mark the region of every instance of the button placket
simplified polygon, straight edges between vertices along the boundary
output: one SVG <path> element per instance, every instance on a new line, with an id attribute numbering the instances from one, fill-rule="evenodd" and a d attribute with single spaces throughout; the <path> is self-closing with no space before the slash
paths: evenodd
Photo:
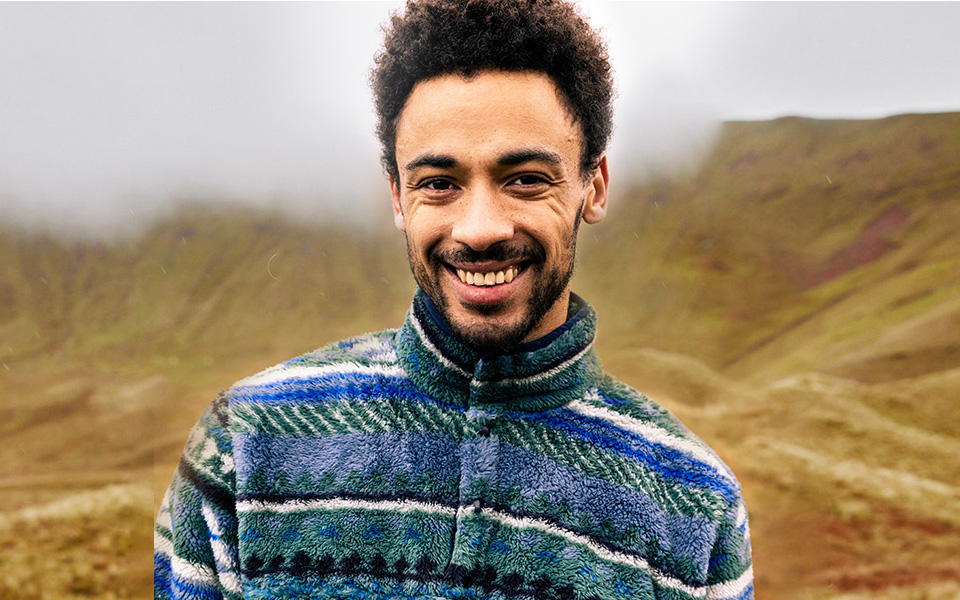
<path id="1" fill-rule="evenodd" d="M 492 524 L 484 513 L 496 503 L 499 460 L 499 441 L 493 433 L 495 424 L 499 415 L 496 409 L 472 408 L 465 414 L 471 422 L 461 442 L 460 457 L 461 462 L 460 505 L 457 515 L 457 524 L 453 542 L 451 562 L 471 569 L 485 560 L 483 556 L 489 551 Z"/>

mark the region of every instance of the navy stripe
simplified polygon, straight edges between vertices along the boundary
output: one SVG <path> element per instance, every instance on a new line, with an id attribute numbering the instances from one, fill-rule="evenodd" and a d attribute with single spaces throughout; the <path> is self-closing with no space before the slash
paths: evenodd
<path id="1" fill-rule="evenodd" d="M 173 594 L 171 589 L 172 583 L 172 573 L 169 559 L 155 551 L 154 556 L 154 588 L 155 600 L 163 598 L 172 598 Z"/>
<path id="2" fill-rule="evenodd" d="M 185 457 L 181 457 L 178 467 L 179 473 L 185 478 L 193 484 L 205 499 L 209 500 L 221 510 L 231 515 L 235 514 L 234 498 L 231 491 L 212 481 L 194 469 L 193 467 Z"/>
<path id="3" fill-rule="evenodd" d="M 720 482 L 714 477 L 710 477 L 662 464 L 648 451 L 638 450 L 624 441 L 586 429 L 559 416 L 555 410 L 544 413 L 512 413 L 519 420 L 526 420 L 543 424 L 600 448 L 614 451 L 623 456 L 634 458 L 653 472 L 667 479 L 686 484 L 697 485 L 720 493 L 727 502 L 733 502 L 736 495 L 727 481 Z"/>
<path id="4" fill-rule="evenodd" d="M 480 355 L 458 343 L 453 333 L 434 305 L 430 298 L 418 290 L 413 306 L 414 316 L 422 327 L 425 335 L 441 353 L 446 358 L 468 373 L 473 373 L 473 364 Z M 438 335 L 434 328 L 440 329 L 442 335 Z M 422 341 L 417 337 L 417 341 L 422 345 Z"/>
<path id="5" fill-rule="evenodd" d="M 176 597 L 182 597 L 187 596 L 191 598 L 218 600 L 222 600 L 223 596 L 218 589 L 213 589 L 199 586 L 180 580 L 174 575 L 171 579 L 172 584 L 171 588 L 177 592 Z"/>
<path id="6" fill-rule="evenodd" d="M 561 409 L 557 414 L 582 427 L 584 431 L 596 430 L 599 436 L 605 434 L 610 438 L 625 443 L 638 445 L 647 450 L 651 454 L 656 454 L 657 465 L 667 463 L 674 464 L 684 472 L 696 476 L 692 481 L 699 481 L 703 478 L 718 481 L 722 487 L 728 487 L 729 481 L 726 477 L 718 474 L 714 467 L 705 462 L 701 461 L 679 449 L 655 442 L 637 433 L 620 428 L 613 424 L 600 418 L 584 415 L 569 409 Z"/>
<path id="7" fill-rule="evenodd" d="M 467 409 L 460 405 L 443 402 L 428 395 L 405 377 L 357 374 L 339 374 L 335 373 L 308 379 L 294 379 L 273 383 L 237 387 L 232 394 L 232 400 L 257 404 L 277 404 L 288 403 L 309 405 L 341 400 L 360 401 L 399 400 L 432 405 L 462 413 Z"/>

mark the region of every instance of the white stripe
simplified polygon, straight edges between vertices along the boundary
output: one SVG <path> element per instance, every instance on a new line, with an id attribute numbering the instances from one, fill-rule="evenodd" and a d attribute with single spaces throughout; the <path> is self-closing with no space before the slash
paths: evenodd
<path id="1" fill-rule="evenodd" d="M 739 578 L 733 581 L 713 585 L 706 588 L 706 600 L 718 600 L 739 598 L 744 592 L 753 582 L 752 564 Z"/>
<path id="2" fill-rule="evenodd" d="M 377 348 L 382 348 L 384 345 L 384 339 L 378 336 L 374 336 L 352 344 L 345 350 L 357 353 Z"/>
<path id="3" fill-rule="evenodd" d="M 662 586 L 678 590 L 696 597 L 704 597 L 707 588 L 688 586 L 679 580 L 658 571 L 642 558 L 615 551 L 599 545 L 587 537 L 567 530 L 547 521 L 526 517 L 519 517 L 498 512 L 491 509 L 482 509 L 483 514 L 504 524 L 518 528 L 534 528 L 561 537 L 573 543 L 584 546 L 598 557 L 604 560 L 621 564 L 646 571 Z"/>
<path id="4" fill-rule="evenodd" d="M 421 341 L 428 350 L 445 366 L 466 377 L 470 378 L 473 376 L 449 360 L 430 342 L 422 328 L 415 314 L 413 314 L 411 320 L 412 323 Z"/>
<path id="5" fill-rule="evenodd" d="M 528 377 L 512 378 L 506 378 L 498 380 L 482 381 L 474 379 L 470 384 L 475 385 L 500 384 L 522 384 L 535 382 L 555 375 L 566 369 L 585 355 L 593 346 L 593 340 L 588 345 L 574 356 L 553 368 L 548 370 Z"/>
<path id="6" fill-rule="evenodd" d="M 195 585 L 217 588 L 217 579 L 213 569 L 206 565 L 189 562 L 178 556 L 173 556 L 171 560 L 171 568 L 175 580 L 186 580 Z"/>
<path id="7" fill-rule="evenodd" d="M 169 559 L 173 554 L 174 545 L 172 541 L 156 531 L 154 531 L 154 551 L 162 554 Z"/>
<path id="8" fill-rule="evenodd" d="M 738 510 L 736 520 L 736 527 L 741 528 L 747 520 L 747 512 L 744 504 L 741 500 L 738 504 Z"/>
<path id="9" fill-rule="evenodd" d="M 219 574 L 219 579 L 224 589 L 238 595 L 242 595 L 242 588 L 238 574 L 234 572 L 223 572 Z"/>
<path id="10" fill-rule="evenodd" d="M 221 539 L 222 533 L 217 517 L 205 502 L 202 507 L 202 512 L 204 519 L 211 534 L 211 544 L 216 562 L 224 569 L 231 571 L 236 571 L 236 563 L 228 545 Z"/>
<path id="11" fill-rule="evenodd" d="M 222 534 L 216 516 L 208 505 L 205 502 L 202 506 L 201 511 L 207 526 L 210 532 L 213 536 L 218 537 Z"/>
<path id="12" fill-rule="evenodd" d="M 334 419 L 339 423 L 335 426 L 340 429 L 353 430 L 353 428 L 344 418 L 340 412 L 339 408 L 334 408 L 327 413 Z"/>
<path id="13" fill-rule="evenodd" d="M 456 510 L 452 508 L 438 504 L 408 500 L 390 500 L 376 501 L 340 498 L 310 500 L 294 499 L 281 502 L 275 502 L 255 500 L 248 500 L 237 502 L 237 512 L 253 512 L 268 511 L 280 513 L 285 513 L 310 510 L 330 510 L 349 509 L 380 510 L 404 513 L 417 512 L 439 513 L 451 516 L 456 515 Z"/>
<path id="14" fill-rule="evenodd" d="M 383 350 L 383 351 L 372 354 L 369 357 L 371 361 L 386 363 L 397 362 L 398 358 L 397 353 L 393 350 Z"/>
<path id="15" fill-rule="evenodd" d="M 317 366 L 280 366 L 240 380 L 235 383 L 234 387 L 256 386 L 272 384 L 292 380 L 317 378 L 329 375 L 362 375 L 400 377 L 406 376 L 404 372 L 398 365 L 363 365 L 353 362 L 344 362 L 331 365 Z"/>
<path id="16" fill-rule="evenodd" d="M 696 443 L 676 436 L 660 428 L 606 408 L 592 405 L 580 400 L 576 400 L 566 405 L 569 409 L 585 416 L 601 419 L 628 431 L 638 434 L 650 441 L 685 453 L 713 467 L 715 471 L 726 479 L 729 479 L 729 473 L 725 466 L 712 453 Z"/>
<path id="17" fill-rule="evenodd" d="M 285 428 L 283 427 L 282 423 L 272 416 L 271 416 L 275 411 L 266 410 L 260 411 L 258 416 L 261 418 L 261 425 L 269 425 L 274 427 L 281 432 L 283 432 Z M 262 427 L 265 429 L 267 427 Z"/>
<path id="18" fill-rule="evenodd" d="M 318 420 L 326 427 L 328 431 L 334 431 L 339 428 L 333 425 L 326 419 L 322 416 L 321 412 L 314 407 L 310 409 L 313 416 Z"/>
<path id="19" fill-rule="evenodd" d="M 357 418 L 357 420 L 361 422 L 363 429 L 367 430 L 372 429 L 369 425 L 367 418 L 377 423 L 384 431 L 390 431 L 390 429 L 385 422 L 382 421 L 375 413 L 375 411 L 365 411 L 365 414 L 361 415 L 349 402 L 344 402 L 341 404 L 343 408 L 349 410 L 352 415 Z"/>
<path id="20" fill-rule="evenodd" d="M 292 427 L 294 431 L 301 434 L 304 428 L 290 420 L 290 418 L 285 415 L 282 409 L 284 407 L 277 407 L 277 409 L 269 412 L 277 414 Z"/>
<path id="21" fill-rule="evenodd" d="M 292 410 L 304 424 L 308 429 L 310 434 L 314 435 L 320 432 L 311 424 L 309 419 L 302 414 L 301 410 L 301 406 L 296 404 L 292 404 Z"/>

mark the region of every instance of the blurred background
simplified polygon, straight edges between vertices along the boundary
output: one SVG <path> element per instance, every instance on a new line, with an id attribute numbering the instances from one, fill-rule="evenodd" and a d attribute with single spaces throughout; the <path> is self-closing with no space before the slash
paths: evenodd
<path id="1" fill-rule="evenodd" d="M 618 83 L 616 128 L 610 154 L 612 205 L 606 222 L 582 229 L 574 289 L 598 307 L 600 353 L 605 369 L 664 404 L 719 452 L 740 477 L 752 519 L 757 598 L 950 599 L 960 597 L 960 153 L 959 3 L 676 3 L 582 2 L 582 11 L 606 32 Z M 0 3 L 0 598 L 148 598 L 151 584 L 151 523 L 191 425 L 217 393 L 245 375 L 348 335 L 400 325 L 413 290 L 401 235 L 393 229 L 386 181 L 380 170 L 367 78 L 383 24 L 400 3 Z"/>

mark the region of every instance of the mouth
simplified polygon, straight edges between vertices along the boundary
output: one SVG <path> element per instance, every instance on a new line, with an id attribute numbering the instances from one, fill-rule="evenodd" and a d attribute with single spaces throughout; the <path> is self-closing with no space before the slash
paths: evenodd
<path id="1" fill-rule="evenodd" d="M 449 271 L 457 276 L 463 284 L 478 287 L 488 287 L 511 283 L 527 266 L 527 261 L 522 263 L 499 266 L 480 265 L 464 266 L 445 265 Z"/>
<path id="2" fill-rule="evenodd" d="M 462 267 L 456 267 L 448 264 L 448 268 L 457 275 L 463 283 L 477 287 L 485 287 L 509 283 L 524 270 L 525 265 L 517 264 L 498 268 Z"/>

